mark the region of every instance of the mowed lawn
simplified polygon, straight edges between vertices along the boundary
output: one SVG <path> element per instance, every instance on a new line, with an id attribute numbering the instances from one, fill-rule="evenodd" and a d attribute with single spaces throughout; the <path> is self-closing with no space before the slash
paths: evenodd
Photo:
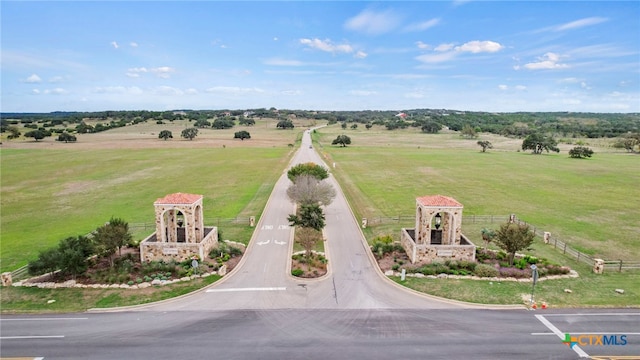
<path id="1" fill-rule="evenodd" d="M 204 130 L 193 141 L 183 140 L 174 130 L 174 139 L 167 141 L 157 139 L 157 133 L 167 126 L 143 124 L 95 134 L 79 135 L 78 143 L 63 144 L 47 139 L 38 143 L 28 140 L 5 142 L 1 151 L 1 271 L 11 271 L 36 258 L 39 251 L 54 246 L 65 237 L 86 234 L 107 221 L 113 216 L 122 218 L 130 223 L 155 223 L 153 201 L 167 194 L 177 192 L 204 194 L 204 210 L 205 224 L 216 225 L 215 219 L 256 216 L 260 215 L 275 182 L 285 168 L 294 149 L 288 144 L 294 144 L 302 130 L 276 130 L 274 121 L 268 123 L 260 122 L 250 129 L 252 140 L 232 140 L 233 132 L 246 128 L 242 127 L 224 131 Z M 172 124 L 177 131 L 188 124 Z M 250 238 L 251 228 L 242 233 Z M 249 238 L 233 240 L 248 242 Z M 140 241 L 143 234 L 136 234 Z"/>
<path id="2" fill-rule="evenodd" d="M 586 253 L 609 260 L 618 259 L 640 261 L 640 156 L 632 155 L 606 148 L 592 147 L 596 153 L 591 159 L 570 159 L 566 151 L 573 146 L 562 144 L 560 153 L 537 155 L 519 151 L 522 141 L 482 133 L 479 139 L 492 141 L 495 148 L 482 153 L 475 140 L 462 139 L 456 132 L 433 135 L 423 134 L 417 129 L 389 131 L 376 125 L 371 129 L 342 129 L 336 125 L 316 131 L 315 137 L 320 143 L 320 148 L 330 166 L 335 162 L 334 173 L 341 181 L 358 218 L 413 216 L 416 196 L 439 194 L 453 197 L 464 205 L 463 215 L 502 215 L 511 213 L 577 248 Z M 337 135 L 343 133 L 351 137 L 352 144 L 345 148 L 329 145 Z"/>

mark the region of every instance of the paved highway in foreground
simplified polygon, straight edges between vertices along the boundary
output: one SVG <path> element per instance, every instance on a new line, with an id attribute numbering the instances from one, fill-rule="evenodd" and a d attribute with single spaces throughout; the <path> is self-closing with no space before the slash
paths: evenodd
<path id="1" fill-rule="evenodd" d="M 173 359 L 177 358 L 238 359 L 390 359 L 572 359 L 597 355 L 640 356 L 640 312 L 627 310 L 571 311 L 562 310 L 528 311 L 523 309 L 491 310 L 414 294 L 391 283 L 380 274 L 369 253 L 359 228 L 336 182 L 330 178 L 339 195 L 326 210 L 327 224 L 325 231 L 330 273 L 321 280 L 298 280 L 291 277 L 288 270 L 292 230 L 285 219 L 295 208 L 285 195 L 289 182 L 285 173 L 277 182 L 244 258 L 235 271 L 207 289 L 179 299 L 113 312 L 55 315 L 3 316 L 0 320 L 0 356 L 54 359 Z M 291 164 L 310 161 L 322 163 L 317 154 L 310 148 L 310 136 L 305 132 L 302 145 Z M 572 348 L 562 343 L 566 332 L 575 337 L 576 343 Z M 598 337 L 607 336 L 608 345 L 597 344 Z M 610 345 L 614 335 L 618 345 Z"/>

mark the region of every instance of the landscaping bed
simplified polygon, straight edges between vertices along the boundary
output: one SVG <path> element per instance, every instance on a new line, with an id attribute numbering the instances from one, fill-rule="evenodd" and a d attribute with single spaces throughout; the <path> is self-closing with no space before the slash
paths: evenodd
<path id="1" fill-rule="evenodd" d="M 292 257 L 292 269 L 291 274 L 296 277 L 305 278 L 316 278 L 321 277 L 327 273 L 327 260 L 322 253 L 312 252 L 308 258 L 304 253 L 294 254 Z"/>

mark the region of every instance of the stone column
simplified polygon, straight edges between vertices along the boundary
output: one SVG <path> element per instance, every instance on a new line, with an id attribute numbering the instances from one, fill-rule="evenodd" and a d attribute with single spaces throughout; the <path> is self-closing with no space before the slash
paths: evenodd
<path id="1" fill-rule="evenodd" d="M 367 222 L 368 224 L 367 218 L 363 218 L 362 221 L 362 228 L 366 228 L 367 226 Z"/>
<path id="2" fill-rule="evenodd" d="M 604 260 L 600 259 L 594 259 L 595 263 L 594 262 L 593 272 L 597 274 L 603 274 L 604 270 Z"/>
<path id="3" fill-rule="evenodd" d="M 250 223 L 250 227 L 254 227 L 255 225 L 255 216 L 251 216 L 249 220 Z"/>
<path id="4" fill-rule="evenodd" d="M 5 272 L 1 274 L 1 280 L 2 286 L 11 286 L 12 284 L 12 277 L 11 272 Z"/>
<path id="5" fill-rule="evenodd" d="M 545 244 L 549 244 L 550 240 L 550 234 L 551 236 L 550 232 L 544 232 L 543 239 Z"/>

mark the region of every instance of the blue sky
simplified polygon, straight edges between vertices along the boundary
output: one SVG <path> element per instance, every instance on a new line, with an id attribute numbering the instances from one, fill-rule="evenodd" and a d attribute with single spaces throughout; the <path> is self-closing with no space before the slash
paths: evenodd
<path id="1" fill-rule="evenodd" d="M 494 1 L 421 1 L 403 2 L 325 1 L 257 2 L 179 1 L 70 1 L 60 2 L 1 1 L 1 112 L 136 110 L 280 108 L 312 110 L 396 110 L 425 108 L 504 112 L 527 111 L 640 112 L 640 1 Z"/>

